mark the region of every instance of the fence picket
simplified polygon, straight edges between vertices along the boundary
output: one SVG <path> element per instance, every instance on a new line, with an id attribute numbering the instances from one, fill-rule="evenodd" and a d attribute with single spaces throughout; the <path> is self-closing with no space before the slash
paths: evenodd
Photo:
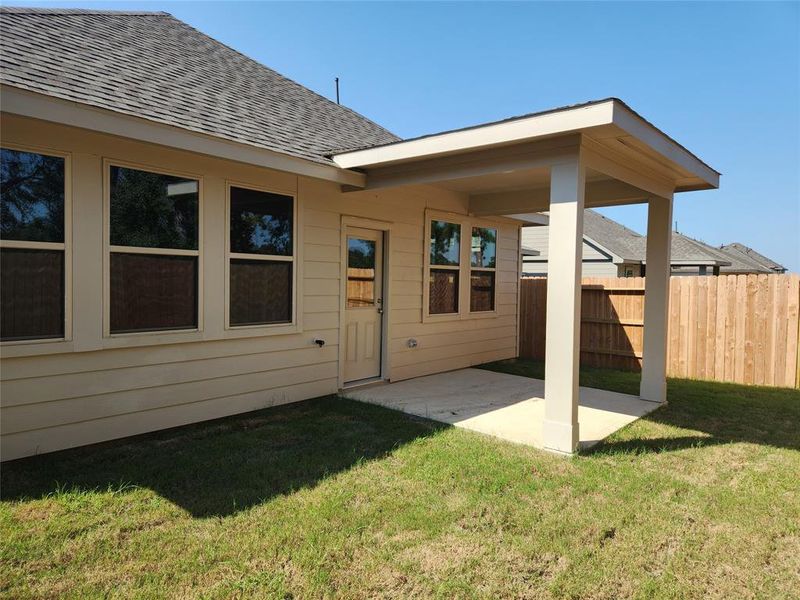
<path id="1" fill-rule="evenodd" d="M 667 371 L 669 376 L 686 377 L 751 384 L 800 387 L 800 348 L 798 344 L 800 316 L 800 276 L 775 275 L 725 275 L 714 277 L 672 277 L 669 289 Z M 587 278 L 583 280 L 581 319 L 581 360 L 584 365 L 640 370 L 643 345 L 644 278 Z M 546 322 L 546 278 L 522 278 L 520 295 L 520 356 L 544 359 Z"/>

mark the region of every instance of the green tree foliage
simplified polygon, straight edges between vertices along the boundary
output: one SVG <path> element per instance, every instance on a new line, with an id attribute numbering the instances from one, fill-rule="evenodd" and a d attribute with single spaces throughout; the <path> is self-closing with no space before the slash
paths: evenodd
<path id="1" fill-rule="evenodd" d="M 348 240 L 348 268 L 363 268 L 370 269 L 375 267 L 375 256 L 376 246 L 375 241 L 355 239 Z"/>
<path id="2" fill-rule="evenodd" d="M 259 191 L 233 187 L 231 191 L 231 212 L 230 227 L 231 251 L 235 252 L 287 256 L 292 255 L 293 201 L 291 197 Z"/>
<path id="3" fill-rule="evenodd" d="M 460 225 L 443 221 L 431 221 L 431 252 L 430 263 L 436 265 L 455 265 L 459 264 L 460 233 Z"/>
<path id="4" fill-rule="evenodd" d="M 120 167 L 111 167 L 111 187 L 110 236 L 112 245 L 180 249 L 198 249 L 198 194 L 196 181 L 182 178 Z"/>
<path id="5" fill-rule="evenodd" d="M 64 242 L 64 158 L 49 156 L 33 153 L 2 149 L 0 164 L 0 230 L 3 239 L 50 242 Z"/>

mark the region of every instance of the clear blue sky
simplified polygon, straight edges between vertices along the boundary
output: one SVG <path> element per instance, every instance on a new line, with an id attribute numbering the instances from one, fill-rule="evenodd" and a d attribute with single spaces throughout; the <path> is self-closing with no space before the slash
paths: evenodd
<path id="1" fill-rule="evenodd" d="M 164 10 L 312 89 L 332 98 L 334 76 L 341 78 L 342 102 L 405 138 L 470 125 L 542 109 L 612 96 L 618 97 L 724 174 L 720 190 L 677 195 L 674 214 L 680 231 L 714 245 L 739 240 L 798 272 L 800 268 L 800 3 L 739 2 L 585 3 L 209 3 L 187 2 L 46 3 L 3 2 L 10 5 L 62 6 Z M 643 206 L 611 208 L 602 211 L 638 231 L 644 231 L 646 216 Z"/>

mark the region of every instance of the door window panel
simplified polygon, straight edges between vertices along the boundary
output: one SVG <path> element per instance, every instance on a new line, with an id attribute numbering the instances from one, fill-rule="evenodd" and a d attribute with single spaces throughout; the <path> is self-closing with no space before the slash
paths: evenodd
<path id="1" fill-rule="evenodd" d="M 376 242 L 372 240 L 367 240 L 355 238 L 348 238 L 347 298 L 347 308 L 353 308 L 375 306 L 375 270 Z"/>

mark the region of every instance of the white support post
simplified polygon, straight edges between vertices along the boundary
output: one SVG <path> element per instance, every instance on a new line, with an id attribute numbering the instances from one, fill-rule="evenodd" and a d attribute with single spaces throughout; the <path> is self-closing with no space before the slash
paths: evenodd
<path id="1" fill-rule="evenodd" d="M 644 334 L 640 398 L 656 402 L 666 402 L 666 373 L 668 310 L 670 270 L 671 231 L 673 199 L 654 197 L 649 200 L 648 207 L 644 319 Z"/>
<path id="2" fill-rule="evenodd" d="M 572 162 L 551 167 L 549 223 L 547 300 L 545 366 L 545 415 L 543 425 L 543 444 L 546 449 L 563 454 L 572 454 L 577 450 L 579 438 L 578 413 L 579 387 L 578 383 L 579 365 L 582 246 L 585 187 L 585 168 L 579 156 Z"/>

